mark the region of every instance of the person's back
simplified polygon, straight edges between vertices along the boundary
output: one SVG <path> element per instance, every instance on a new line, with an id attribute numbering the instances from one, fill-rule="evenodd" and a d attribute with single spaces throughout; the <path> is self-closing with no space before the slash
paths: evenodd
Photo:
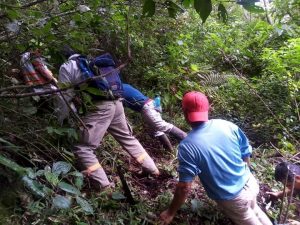
<path id="1" fill-rule="evenodd" d="M 179 171 L 185 173 L 194 173 L 195 176 L 201 171 L 199 174 L 201 181 L 210 198 L 217 200 L 224 199 L 222 200 L 230 199 L 236 195 L 243 187 L 249 178 L 249 170 L 242 158 L 250 157 L 251 147 L 241 130 L 234 124 L 228 121 L 217 119 L 213 119 L 202 123 L 198 126 L 193 128 L 193 129 L 184 140 L 180 143 L 178 156 L 180 161 L 182 155 L 193 157 L 193 163 L 197 164 L 197 168 L 185 161 L 184 166 L 179 167 Z"/>
<path id="2" fill-rule="evenodd" d="M 185 201 L 192 187 L 192 183 L 196 175 L 199 176 L 209 197 L 215 200 L 219 208 L 238 225 L 272 225 L 270 220 L 257 204 L 256 198 L 259 191 L 259 187 L 257 182 L 249 170 L 251 148 L 245 135 L 238 127 L 230 122 L 222 120 L 209 120 L 209 102 L 207 97 L 201 92 L 192 91 L 185 94 L 182 101 L 182 107 L 186 121 L 191 125 L 192 130 L 184 140 L 179 144 L 178 157 L 179 165 L 178 169 L 179 175 L 179 181 L 176 186 L 175 194 L 169 208 L 160 214 L 160 219 L 163 225 L 169 224 L 175 216 L 176 212 Z"/>
<path id="3" fill-rule="evenodd" d="M 74 59 L 79 56 L 81 55 L 79 54 L 74 53 L 68 57 L 67 61 L 61 65 L 59 73 L 59 78 L 60 82 L 75 84 L 83 80 L 85 80 L 84 79 L 81 74 L 81 72 L 75 60 Z"/>
<path id="4" fill-rule="evenodd" d="M 85 127 L 81 127 L 79 142 L 74 147 L 74 153 L 84 169 L 82 172 L 88 176 L 92 184 L 97 188 L 103 188 L 111 186 L 111 184 L 107 177 L 103 167 L 99 162 L 95 153 L 106 131 L 110 133 L 131 156 L 141 165 L 145 172 L 155 175 L 159 175 L 159 172 L 154 162 L 138 141 L 132 134 L 126 120 L 120 96 L 116 96 L 98 99 L 92 99 L 94 107 L 86 112 L 82 119 Z M 63 54 L 69 60 L 61 66 L 59 79 L 63 83 L 70 83 L 74 84 L 85 79 L 83 72 L 80 68 L 80 61 L 74 59 L 80 55 L 74 52 L 71 48 L 65 46 Z M 67 94 L 64 93 L 66 101 L 70 102 L 74 96 L 74 91 L 70 89 Z"/>

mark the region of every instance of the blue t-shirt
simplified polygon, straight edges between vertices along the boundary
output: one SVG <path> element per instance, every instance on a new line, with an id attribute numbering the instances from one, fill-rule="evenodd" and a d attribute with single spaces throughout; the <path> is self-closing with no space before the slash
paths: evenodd
<path id="1" fill-rule="evenodd" d="M 132 86 L 128 84 L 123 83 L 123 96 L 124 100 L 123 103 L 125 107 L 128 107 L 133 110 L 136 111 L 140 112 L 142 109 L 144 105 L 149 99 L 149 97 L 148 97 L 143 94 L 138 90 Z"/>
<path id="2" fill-rule="evenodd" d="M 250 171 L 243 159 L 250 156 L 252 152 L 252 148 L 249 144 L 248 139 L 240 128 L 231 122 L 219 119 L 212 119 L 200 125 L 192 130 L 184 140 L 180 143 L 178 153 L 179 166 L 178 170 L 179 174 L 179 181 L 184 182 L 190 182 L 198 175 L 209 197 L 215 200 L 230 200 L 237 196 L 242 189 L 249 178 Z"/>

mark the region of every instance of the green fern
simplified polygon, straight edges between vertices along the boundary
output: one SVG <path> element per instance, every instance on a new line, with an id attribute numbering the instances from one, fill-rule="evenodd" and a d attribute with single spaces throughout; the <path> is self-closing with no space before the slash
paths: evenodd
<path id="1" fill-rule="evenodd" d="M 200 81 L 200 84 L 205 87 L 214 87 L 218 88 L 218 87 L 227 83 L 227 79 L 230 77 L 236 76 L 231 74 L 226 74 L 215 72 L 208 72 L 210 73 L 198 74 L 197 75 Z"/>

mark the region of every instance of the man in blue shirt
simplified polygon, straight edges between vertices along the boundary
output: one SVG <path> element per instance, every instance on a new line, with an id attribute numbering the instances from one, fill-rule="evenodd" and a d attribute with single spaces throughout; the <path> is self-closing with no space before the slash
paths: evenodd
<path id="1" fill-rule="evenodd" d="M 254 177 L 249 170 L 250 157 L 252 150 L 247 138 L 241 129 L 231 122 L 219 119 L 208 120 L 209 103 L 207 97 L 203 94 L 199 92 L 189 92 L 183 96 L 182 105 L 184 114 L 187 121 L 191 126 L 192 130 L 184 140 L 179 144 L 178 155 L 179 166 L 178 170 L 179 174 L 179 179 L 172 202 L 169 208 L 160 214 L 161 224 L 169 224 L 172 220 L 180 206 L 185 202 L 191 189 L 191 185 L 195 176 L 199 177 L 208 195 L 211 199 L 215 200 L 221 210 L 237 225 L 272 225 L 270 220 L 257 204 L 256 199 L 259 189 L 258 184 Z"/>
<path id="2" fill-rule="evenodd" d="M 153 130 L 154 136 L 159 138 L 160 142 L 162 143 L 165 148 L 171 151 L 172 150 L 172 146 L 168 138 L 165 133 L 169 133 L 174 136 L 177 140 L 181 141 L 185 138 L 187 134 L 183 131 L 172 124 L 167 122 L 162 119 L 161 115 L 155 108 L 153 100 L 146 96 L 137 89 L 132 86 L 128 84 L 123 83 L 123 105 L 135 111 L 141 113 L 144 120 L 149 126 Z"/>

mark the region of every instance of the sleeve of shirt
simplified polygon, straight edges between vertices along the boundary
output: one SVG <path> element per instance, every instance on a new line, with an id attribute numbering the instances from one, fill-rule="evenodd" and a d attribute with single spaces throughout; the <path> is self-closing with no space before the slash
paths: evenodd
<path id="1" fill-rule="evenodd" d="M 184 146 L 180 145 L 179 147 L 178 154 L 179 168 L 178 166 L 179 180 L 181 182 L 189 182 L 193 181 L 194 177 L 198 175 L 201 171 L 200 170 L 195 162 L 195 155 Z"/>
<path id="2" fill-rule="evenodd" d="M 66 100 L 74 112 L 76 112 L 76 109 L 73 103 L 72 104 L 72 100 L 75 95 L 73 89 L 69 89 L 66 91 L 62 92 L 62 94 L 64 97 L 64 98 L 59 94 L 57 95 L 55 103 L 56 112 L 59 122 L 62 123 L 64 119 L 66 119 L 69 115 L 69 106 L 66 104 Z M 71 84 L 72 83 L 68 72 L 64 65 L 62 65 L 59 71 L 59 76 L 58 78 L 59 82 L 67 84 Z"/>
<path id="3" fill-rule="evenodd" d="M 243 159 L 248 157 L 251 156 L 252 152 L 252 148 L 250 144 L 249 145 L 249 141 L 248 139 L 244 133 L 239 127 L 237 133 L 237 134 L 239 142 L 242 158 Z"/>

